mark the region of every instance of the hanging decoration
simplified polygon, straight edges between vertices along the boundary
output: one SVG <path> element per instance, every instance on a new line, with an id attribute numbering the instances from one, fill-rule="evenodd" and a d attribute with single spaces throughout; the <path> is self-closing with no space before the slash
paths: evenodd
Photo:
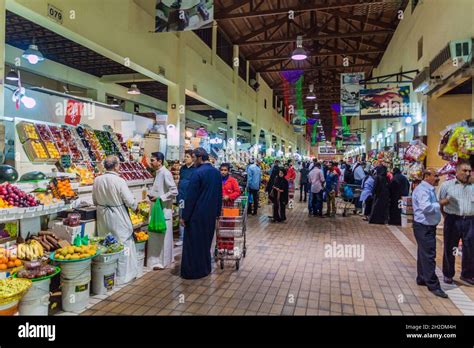
<path id="1" fill-rule="evenodd" d="M 343 135 L 346 135 L 350 133 L 350 131 L 349 127 L 347 123 L 347 117 L 346 115 L 342 115 L 341 117 L 343 130 Z"/>
<path id="2" fill-rule="evenodd" d="M 313 128 L 312 130 L 312 134 L 311 143 L 313 146 L 316 145 L 317 141 L 318 141 L 317 136 L 317 127 L 315 123 L 312 127 Z"/>
<path id="3" fill-rule="evenodd" d="M 303 70 L 292 70 L 290 71 L 286 71 L 280 72 L 280 76 L 283 82 L 284 94 L 285 114 L 285 119 L 289 122 L 291 121 L 290 114 L 290 107 L 289 98 L 292 93 L 291 92 L 291 85 L 293 85 L 297 83 L 297 82 L 303 74 Z"/>
<path id="4" fill-rule="evenodd" d="M 295 86 L 296 101 L 297 107 L 297 115 L 300 120 L 304 120 L 306 123 L 306 119 L 305 112 L 303 104 L 303 85 L 304 77 L 302 74 L 299 79 L 296 81 Z"/>

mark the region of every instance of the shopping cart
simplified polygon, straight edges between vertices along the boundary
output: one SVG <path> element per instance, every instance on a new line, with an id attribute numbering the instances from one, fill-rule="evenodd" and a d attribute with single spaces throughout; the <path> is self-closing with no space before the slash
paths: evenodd
<path id="1" fill-rule="evenodd" d="M 236 269 L 237 271 L 239 268 L 241 259 L 246 256 L 246 229 L 248 202 L 248 196 L 241 196 L 230 204 L 224 204 L 221 215 L 218 220 L 216 226 L 216 244 L 214 254 L 216 265 L 218 261 L 222 270 L 224 267 L 224 262 L 230 260 L 235 261 Z"/>
<path id="2" fill-rule="evenodd" d="M 342 210 L 342 215 L 343 217 L 347 216 L 347 211 L 353 209 L 355 212 L 356 208 L 356 202 L 359 200 L 362 190 L 360 185 L 356 185 L 341 183 L 340 188 L 340 196 L 337 197 L 336 208 L 338 210 Z M 346 187 L 350 188 L 350 191 L 347 190 Z M 352 194 L 348 193 L 351 192 Z"/>

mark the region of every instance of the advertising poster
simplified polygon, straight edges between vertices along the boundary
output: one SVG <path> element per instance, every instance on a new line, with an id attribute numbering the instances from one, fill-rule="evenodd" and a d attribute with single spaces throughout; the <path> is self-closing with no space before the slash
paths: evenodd
<path id="1" fill-rule="evenodd" d="M 362 145 L 361 140 L 361 135 L 356 133 L 350 133 L 344 135 L 342 141 L 344 146 L 345 145 L 349 145 L 358 146 Z"/>
<path id="2" fill-rule="evenodd" d="M 200 29 L 211 26 L 214 18 L 214 0 L 156 0 L 155 28 L 155 32 L 171 32 L 193 30 Z"/>
<path id="3" fill-rule="evenodd" d="M 369 89 L 362 89 L 360 92 L 360 120 L 393 118 L 413 116 L 412 115 L 410 100 L 410 86 L 401 86 L 399 87 Z"/>
<path id="4" fill-rule="evenodd" d="M 359 116 L 360 109 L 359 108 L 359 94 L 361 89 L 361 85 L 359 85 L 359 81 L 363 80 L 365 77 L 364 71 L 359 73 L 341 73 L 341 114 L 347 116 Z"/>

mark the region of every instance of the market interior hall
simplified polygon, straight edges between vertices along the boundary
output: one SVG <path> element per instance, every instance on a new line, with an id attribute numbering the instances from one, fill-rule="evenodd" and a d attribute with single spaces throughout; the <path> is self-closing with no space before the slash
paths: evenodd
<path id="1" fill-rule="evenodd" d="M 468 317 L 474 315 L 474 125 L 473 74 L 474 2 L 470 0 L 277 0 L 0 0 L 0 316 L 9 316 L 175 316 L 320 316 L 423 316 Z"/>

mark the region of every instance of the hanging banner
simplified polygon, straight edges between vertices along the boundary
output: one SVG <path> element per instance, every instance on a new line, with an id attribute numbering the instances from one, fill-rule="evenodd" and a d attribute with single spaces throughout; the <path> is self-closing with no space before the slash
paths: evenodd
<path id="1" fill-rule="evenodd" d="M 410 86 L 402 86 L 400 87 L 381 88 L 373 89 L 362 89 L 360 92 L 360 120 L 393 118 L 413 116 L 412 115 L 410 100 Z"/>
<path id="2" fill-rule="evenodd" d="M 83 103 L 73 100 L 68 100 L 67 103 L 65 117 L 65 123 L 71 125 L 76 126 L 81 122 L 81 118 L 82 112 L 84 105 Z"/>
<path id="3" fill-rule="evenodd" d="M 361 135 L 356 133 L 351 133 L 343 135 L 342 142 L 343 146 L 347 145 L 360 146 L 362 145 L 361 140 Z"/>
<path id="4" fill-rule="evenodd" d="M 365 79 L 365 72 L 360 72 L 358 73 L 342 73 L 341 76 L 341 113 L 346 116 L 359 116 L 360 109 L 359 108 L 359 94 L 361 89 L 361 85 L 359 85 L 359 81 Z"/>
<path id="5" fill-rule="evenodd" d="M 155 25 L 155 32 L 171 32 L 193 30 L 202 29 L 211 26 L 214 19 L 214 0 L 156 0 Z"/>

